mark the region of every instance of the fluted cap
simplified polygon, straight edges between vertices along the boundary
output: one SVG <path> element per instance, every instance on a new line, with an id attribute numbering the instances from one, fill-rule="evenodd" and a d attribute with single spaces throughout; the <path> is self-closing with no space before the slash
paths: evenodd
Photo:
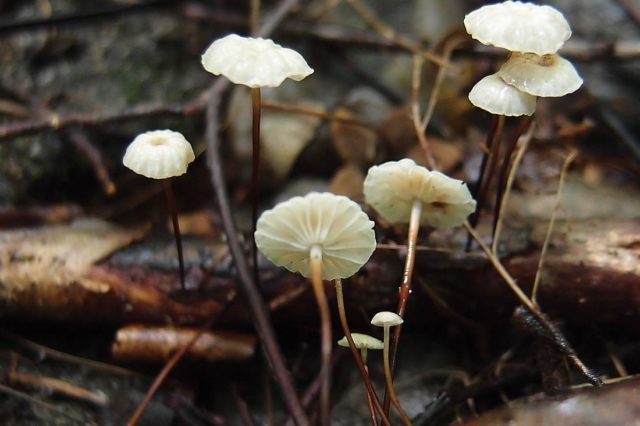
<path id="1" fill-rule="evenodd" d="M 313 73 L 313 69 L 309 67 L 304 58 L 294 50 L 280 46 L 269 39 L 244 37 L 235 34 L 231 34 L 213 42 L 205 51 L 201 59 L 203 67 L 209 72 L 215 75 L 222 75 L 236 84 L 240 84 L 254 88 L 261 87 L 277 87 L 287 78 L 299 81 Z"/>
<path id="2" fill-rule="evenodd" d="M 123 164 L 133 171 L 146 177 L 156 179 L 163 179 L 181 175 L 186 173 L 188 165 L 196 158 L 190 144 L 181 133 L 169 130 L 156 130 L 146 132 L 139 135 L 128 146 L 123 159 Z"/>
<path id="3" fill-rule="evenodd" d="M 471 90 L 468 96 L 469 100 L 473 105 L 496 115 L 513 116 L 531 115 L 535 112 L 536 102 L 536 97 L 525 92 L 519 90 L 515 87 L 508 84 L 496 74 L 492 74 L 480 80 Z"/>
<path id="4" fill-rule="evenodd" d="M 514 52 L 520 52 L 535 53 L 539 55 L 556 53 L 571 35 L 571 30 L 568 23 L 562 13 L 550 6 L 516 1 L 507 1 L 501 3 L 484 6 L 466 15 L 464 22 L 467 32 L 475 39 L 484 44 L 507 49 Z"/>
<path id="5" fill-rule="evenodd" d="M 291 271 L 299 273 L 306 277 L 310 277 L 310 251 L 313 246 L 319 246 L 322 250 L 322 275 L 325 280 L 350 277 L 358 271 L 370 257 L 376 246 L 373 223 L 362 210 L 359 205 L 346 197 L 333 194 L 312 192 L 303 197 L 294 197 L 277 205 L 272 209 L 265 211 L 258 220 L 255 235 L 256 245 L 263 255 L 276 265 L 282 266 Z"/>
<path id="6" fill-rule="evenodd" d="M 370 205 L 384 218 L 392 223 L 409 223 L 413 202 L 418 199 L 422 204 L 420 223 L 438 228 L 446 228 L 460 225 L 465 221 L 468 215 L 475 211 L 476 203 L 464 182 L 449 177 L 439 172 L 430 171 L 424 167 L 417 165 L 412 159 L 403 159 L 399 161 L 391 161 L 370 168 L 364 183 L 364 193 L 366 202 Z"/>
<path id="7" fill-rule="evenodd" d="M 573 92 L 580 88 L 583 82 L 572 63 L 558 55 L 554 54 L 540 56 L 532 53 L 514 53 L 508 61 L 504 63 L 497 74 L 506 83 L 515 87 L 519 90 L 535 96 L 546 97 L 559 97 Z"/>

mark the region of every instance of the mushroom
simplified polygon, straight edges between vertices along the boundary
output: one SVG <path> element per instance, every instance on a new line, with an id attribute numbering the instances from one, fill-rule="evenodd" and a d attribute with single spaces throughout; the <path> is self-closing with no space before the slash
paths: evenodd
<path id="1" fill-rule="evenodd" d="M 354 342 L 355 347 L 360 350 L 361 358 L 366 366 L 367 360 L 368 349 L 375 350 L 382 350 L 384 347 L 384 343 L 378 339 L 369 335 L 360 333 L 351 333 L 351 336 Z M 346 335 L 337 342 L 338 346 L 346 347 L 350 346 Z"/>
<path id="2" fill-rule="evenodd" d="M 303 57 L 294 50 L 282 47 L 269 39 L 244 37 L 233 33 L 213 42 L 202 55 L 201 62 L 205 70 L 215 75 L 223 75 L 234 83 L 250 87 L 252 95 L 252 115 L 253 129 L 252 133 L 253 149 L 251 191 L 253 199 L 252 206 L 252 232 L 256 230 L 258 195 L 258 181 L 260 157 L 260 123 L 261 101 L 261 87 L 277 87 L 287 78 L 300 81 L 312 73 L 313 69 L 309 67 Z M 255 244 L 253 250 L 254 270 L 254 278 L 258 281 L 258 275 Z"/>
<path id="3" fill-rule="evenodd" d="M 530 116 L 535 112 L 536 102 L 536 97 L 533 95 L 520 90 L 518 88 L 508 84 L 495 73 L 485 77 L 475 84 L 468 96 L 471 103 L 475 106 L 497 116 L 503 123 L 506 116 Z"/>
<path id="4" fill-rule="evenodd" d="M 383 327 L 384 331 L 383 350 L 384 369 L 386 382 L 387 387 L 391 401 L 401 417 L 405 425 L 411 425 L 411 421 L 399 402 L 398 398 L 393 385 L 393 379 L 390 366 L 389 355 L 389 334 L 390 327 L 396 326 L 403 323 L 403 318 L 394 312 L 384 311 L 380 311 L 371 319 L 371 324 L 379 327 Z"/>
<path id="5" fill-rule="evenodd" d="M 521 91 L 534 96 L 547 97 L 559 97 L 573 92 L 580 88 L 583 82 L 571 62 L 556 54 L 538 55 L 534 53 L 522 53 L 514 52 L 508 61 L 502 65 L 497 74 L 503 81 Z"/>
<path id="6" fill-rule="evenodd" d="M 364 182 L 364 194 L 366 202 L 384 218 L 391 223 L 398 224 L 409 223 L 407 242 L 407 255 L 401 288 L 398 314 L 403 316 L 410 291 L 415 258 L 415 248 L 419 228 L 421 224 L 439 228 L 447 228 L 461 225 L 471 213 L 475 211 L 476 204 L 465 183 L 418 165 L 412 159 L 403 159 L 399 161 L 391 161 L 370 168 Z"/>
<path id="7" fill-rule="evenodd" d="M 484 6 L 466 15 L 464 21 L 467 32 L 475 39 L 486 45 L 491 45 L 513 51 L 534 53 L 541 55 L 557 52 L 571 35 L 571 30 L 568 23 L 562 13 L 550 6 L 514 1 L 506 1 L 501 3 Z"/>
<path id="8" fill-rule="evenodd" d="M 123 158 L 123 165 L 135 172 L 149 178 L 160 180 L 164 190 L 168 206 L 171 213 L 174 233 L 178 255 L 181 289 L 185 290 L 185 277 L 183 253 L 176 204 L 171 184 L 169 179 L 186 173 L 188 165 L 196 158 L 190 144 L 181 133 L 169 130 L 156 130 L 146 132 L 139 135 L 133 140 L 127 148 Z"/>
<path id="9" fill-rule="evenodd" d="M 398 315 L 404 316 L 411 288 L 415 257 L 416 242 L 420 225 L 422 224 L 438 228 L 447 228 L 461 225 L 471 213 L 475 211 L 476 204 L 465 183 L 418 165 L 412 159 L 403 159 L 399 161 L 391 161 L 370 168 L 364 182 L 364 194 L 366 202 L 385 219 L 392 223 L 408 223 L 407 252 L 398 305 Z M 401 330 L 399 326 L 394 335 L 392 356 L 395 357 Z"/>
<path id="10" fill-rule="evenodd" d="M 571 28 L 562 13 L 552 7 L 514 1 L 506 2 L 484 6 L 466 15 L 464 22 L 467 32 L 481 43 L 507 49 L 511 52 L 510 58 L 497 74 L 486 77 L 473 87 L 469 95 L 471 103 L 496 115 L 487 137 L 488 151 L 484 152 L 476 188 L 478 203 L 482 205 L 494 174 L 498 166 L 505 116 L 524 116 L 507 148 L 498 177 L 498 186 L 494 214 L 494 230 L 500 212 L 502 194 L 511 157 L 518 139 L 527 129 L 531 121 L 528 117 L 535 112 L 535 96 L 559 96 L 576 90 L 583 83 L 572 65 L 567 61 L 555 54 L 571 35 Z M 472 227 L 476 225 L 479 218 L 479 212 L 470 219 Z M 472 241 L 469 236 L 467 249 Z"/>
<path id="11" fill-rule="evenodd" d="M 311 279 L 320 314 L 321 324 L 321 351 L 322 367 L 321 412 L 323 424 L 327 424 L 329 416 L 330 369 L 332 344 L 331 339 L 331 320 L 323 280 L 339 280 L 353 275 L 364 265 L 374 251 L 376 245 L 373 223 L 357 204 L 346 197 L 333 194 L 312 192 L 303 197 L 294 197 L 264 212 L 258 220 L 255 241 L 260 252 L 273 263 Z"/>

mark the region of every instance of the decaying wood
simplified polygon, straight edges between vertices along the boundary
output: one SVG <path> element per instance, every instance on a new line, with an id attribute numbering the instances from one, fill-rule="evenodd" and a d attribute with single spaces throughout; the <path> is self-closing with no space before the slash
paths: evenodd
<path id="1" fill-rule="evenodd" d="M 207 238 L 189 238 L 185 243 L 187 279 L 192 289 L 186 295 L 178 293 L 179 283 L 176 267 L 171 266 L 173 251 L 159 249 L 157 243 L 147 242 L 125 249 L 125 245 L 142 235 L 143 231 L 121 228 L 101 222 L 89 233 L 80 225 L 45 227 L 24 231 L 6 231 L 0 234 L 0 306 L 5 317 L 24 319 L 60 319 L 121 324 L 126 322 L 200 324 L 220 312 L 229 295 L 235 291 L 236 278 L 227 261 L 227 249 L 224 241 Z M 634 220 L 617 221 L 587 220 L 558 225 L 551 241 L 541 281 L 539 300 L 544 310 L 553 318 L 576 324 L 589 323 L 631 325 L 640 319 L 637 308 L 640 304 L 640 223 Z M 492 267 L 477 252 L 466 255 L 458 248 L 447 247 L 444 242 L 456 239 L 433 236 L 428 244 L 441 244 L 437 250 L 419 250 L 417 257 L 417 272 L 453 310 L 471 319 L 505 319 L 510 317 L 516 302 Z M 348 306 L 369 311 L 393 305 L 397 294 L 397 276 L 402 264 L 401 255 L 397 250 L 379 249 L 361 273 L 344 285 Z M 540 248 L 546 223 L 506 229 L 503 262 L 523 289 L 530 292 L 538 263 Z M 312 310 L 307 309 L 311 300 L 303 279 L 265 263 L 262 273 L 265 296 L 274 300 L 272 309 L 277 307 L 280 315 L 304 322 L 314 319 Z M 425 295 L 416 297 L 411 314 L 432 321 L 438 310 L 423 309 L 429 298 Z M 222 319 L 245 325 L 250 319 L 243 304 L 234 304 Z M 116 248 L 116 255 L 99 262 Z M 331 298 L 334 290 L 328 284 L 327 291 Z"/>
<path id="2" fill-rule="evenodd" d="M 157 327 L 138 325 L 132 325 L 121 328 L 117 333 L 115 342 L 112 346 L 112 354 L 114 358 L 123 361 L 140 361 L 163 362 L 169 359 L 171 355 L 189 342 L 199 330 L 195 328 Z M 238 361 L 252 357 L 255 350 L 256 338 L 252 335 L 239 333 L 206 331 L 202 333 L 186 354 L 187 358 L 211 361 L 227 360 Z"/>
<path id="3" fill-rule="evenodd" d="M 477 418 L 473 418 L 463 423 L 465 426 L 506 425 L 516 424 L 520 426 L 561 424 L 566 426 L 625 425 L 637 424 L 640 413 L 640 401 L 637 396 L 640 389 L 640 382 L 639 378 L 633 378 L 599 388 L 583 388 L 552 399 L 529 398 L 528 400 L 512 402 L 509 406 L 489 412 Z"/>

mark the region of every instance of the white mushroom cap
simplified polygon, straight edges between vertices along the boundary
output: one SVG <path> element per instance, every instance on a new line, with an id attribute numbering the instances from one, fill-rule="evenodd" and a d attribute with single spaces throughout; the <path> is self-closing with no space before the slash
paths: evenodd
<path id="1" fill-rule="evenodd" d="M 549 6 L 515 1 L 508 1 L 501 3 L 484 6 L 466 15 L 464 22 L 467 32 L 475 39 L 486 45 L 491 45 L 513 51 L 535 53 L 541 55 L 557 52 L 571 35 L 571 30 L 568 23 L 561 12 Z"/>
<path id="2" fill-rule="evenodd" d="M 352 338 L 357 349 L 383 350 L 385 344 L 380 340 L 376 338 L 369 335 L 358 333 L 351 333 Z M 345 347 L 349 347 L 349 343 L 345 335 L 336 343 L 340 346 Z"/>
<path id="3" fill-rule="evenodd" d="M 277 87 L 287 78 L 299 81 L 313 73 L 313 69 L 309 67 L 303 57 L 294 50 L 282 47 L 269 39 L 242 37 L 235 34 L 231 34 L 213 42 L 204 53 L 201 59 L 203 67 L 209 72 L 215 75 L 223 75 L 236 84 L 242 84 L 253 88 L 262 87 Z"/>
<path id="4" fill-rule="evenodd" d="M 264 212 L 258 220 L 255 238 L 257 247 L 270 261 L 291 271 L 300 273 L 306 277 L 310 277 L 310 248 L 317 244 L 322 250 L 322 275 L 325 280 L 350 277 L 358 271 L 370 257 L 376 246 L 375 234 L 373 230 L 374 224 L 362 210 L 359 205 L 346 197 L 333 194 L 312 192 L 303 197 L 294 197 L 277 205 L 272 209 Z"/>
<path id="5" fill-rule="evenodd" d="M 409 223 L 413 201 L 418 200 L 422 202 L 421 223 L 438 228 L 452 227 L 462 224 L 468 215 L 475 211 L 476 203 L 464 182 L 450 178 L 440 172 L 433 172 L 416 164 L 412 159 L 403 159 L 399 161 L 391 161 L 370 168 L 364 183 L 364 193 L 366 201 L 371 206 L 383 217 L 391 223 Z"/>
<path id="6" fill-rule="evenodd" d="M 511 57 L 501 68 L 497 73 L 504 81 L 520 90 L 535 96 L 548 97 L 558 97 L 574 92 L 582 85 L 583 81 L 572 64 L 567 60 L 558 55 L 554 54 L 540 56 L 532 53 L 514 53 Z"/>
<path id="7" fill-rule="evenodd" d="M 163 179 L 181 175 L 186 173 L 188 165 L 196 158 L 190 144 L 181 133 L 169 130 L 156 130 L 146 132 L 139 135 L 128 146 L 123 159 L 123 164 L 133 171 L 146 177 L 156 179 Z"/>
<path id="8" fill-rule="evenodd" d="M 387 327 L 399 325 L 403 323 L 402 317 L 397 314 L 393 312 L 387 311 L 382 311 L 375 314 L 371 321 L 371 325 L 382 327 Z"/>
<path id="9" fill-rule="evenodd" d="M 470 101 L 473 105 L 496 115 L 513 116 L 532 115 L 535 111 L 536 101 L 536 97 L 530 94 L 521 91 L 505 82 L 496 74 L 492 74 L 480 80 L 471 90 L 468 96 Z"/>

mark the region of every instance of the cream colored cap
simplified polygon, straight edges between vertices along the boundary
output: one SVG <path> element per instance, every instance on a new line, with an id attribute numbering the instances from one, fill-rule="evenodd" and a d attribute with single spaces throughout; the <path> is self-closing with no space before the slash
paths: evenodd
<path id="1" fill-rule="evenodd" d="M 572 64 L 567 60 L 558 55 L 554 54 L 540 56 L 532 53 L 514 53 L 509 60 L 505 63 L 497 73 L 504 81 L 520 90 L 535 96 L 546 97 L 558 97 L 574 92 L 582 85 L 583 81 Z"/>
<path id="2" fill-rule="evenodd" d="M 181 133 L 169 130 L 156 130 L 146 132 L 139 135 L 128 146 L 123 159 L 123 164 L 133 171 L 146 177 L 156 179 L 163 179 L 181 175 L 187 172 L 188 164 L 195 160 L 195 155 L 190 144 Z"/>
<path id="3" fill-rule="evenodd" d="M 515 1 L 507 1 L 502 3 L 484 6 L 472 12 L 465 16 L 464 23 L 467 32 L 475 39 L 486 45 L 491 45 L 513 51 L 534 53 L 541 55 L 557 52 L 571 35 L 571 30 L 568 23 L 561 12 L 549 6 Z"/>
<path id="4" fill-rule="evenodd" d="M 203 67 L 209 72 L 215 75 L 223 75 L 234 83 L 248 86 L 253 88 L 262 87 L 277 87 L 287 78 L 299 81 L 314 72 L 308 65 L 302 56 L 294 50 L 282 47 L 269 39 L 242 37 L 235 34 L 231 34 L 213 42 L 204 53 L 201 59 Z"/>
<path id="5" fill-rule="evenodd" d="M 376 338 L 366 334 L 356 333 L 351 333 L 352 338 L 357 349 L 361 349 L 382 350 L 384 347 L 384 343 L 380 340 Z M 349 347 L 349 343 L 345 335 L 336 343 L 340 346 L 345 347 Z"/>
<path id="6" fill-rule="evenodd" d="M 536 97 L 530 94 L 521 91 L 505 82 L 496 74 L 492 74 L 480 80 L 471 90 L 468 96 L 469 100 L 473 105 L 496 115 L 513 116 L 531 115 L 535 112 L 536 102 Z"/>
<path id="7" fill-rule="evenodd" d="M 277 205 L 272 209 L 264 212 L 258 220 L 255 235 L 256 245 L 263 255 L 276 265 L 282 266 L 291 271 L 300 273 L 306 277 L 310 277 L 310 248 L 316 244 L 322 248 L 322 275 L 325 280 L 350 277 L 358 271 L 370 257 L 376 246 L 375 234 L 373 228 L 374 224 L 362 210 L 359 205 L 346 197 L 333 194 L 312 192 L 303 197 L 294 197 Z"/>
<path id="8" fill-rule="evenodd" d="M 393 312 L 387 311 L 382 311 L 375 314 L 371 321 L 371 325 L 382 327 L 387 327 L 399 325 L 403 323 L 403 319 L 397 314 Z"/>
<path id="9" fill-rule="evenodd" d="M 422 224 L 440 228 L 452 227 L 462 224 L 468 215 L 475 210 L 476 203 L 464 182 L 450 178 L 440 172 L 432 172 L 424 167 L 417 165 L 412 159 L 403 159 L 399 161 L 391 161 L 370 168 L 364 183 L 364 193 L 366 201 L 371 206 L 383 217 L 391 223 L 409 223 L 413 201 L 418 200 L 422 202 L 422 211 L 420 220 Z"/>

